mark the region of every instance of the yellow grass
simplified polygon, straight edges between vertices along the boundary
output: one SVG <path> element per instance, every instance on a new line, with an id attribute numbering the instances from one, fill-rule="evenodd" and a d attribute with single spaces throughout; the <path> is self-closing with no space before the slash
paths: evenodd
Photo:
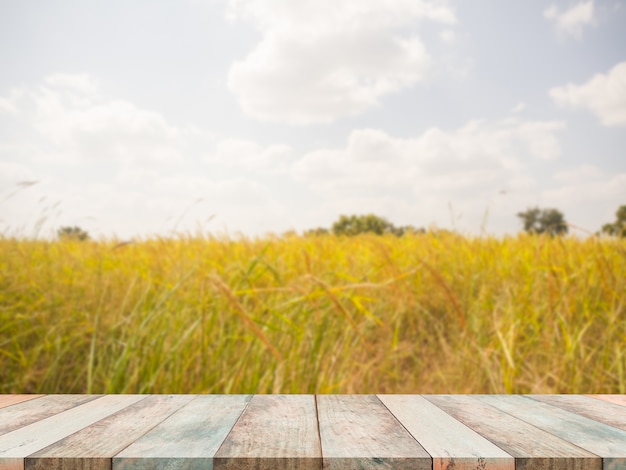
<path id="1" fill-rule="evenodd" d="M 332 236 L 250 239 L 186 238 L 146 240 L 120 246 L 111 241 L 92 242 L 0 239 L 0 392 L 157 393 L 357 393 L 380 392 L 407 393 L 561 393 L 626 393 L 626 240 L 592 238 L 582 239 L 535 236 L 469 238 L 451 234 L 396 237 L 362 236 L 347 239 Z"/>

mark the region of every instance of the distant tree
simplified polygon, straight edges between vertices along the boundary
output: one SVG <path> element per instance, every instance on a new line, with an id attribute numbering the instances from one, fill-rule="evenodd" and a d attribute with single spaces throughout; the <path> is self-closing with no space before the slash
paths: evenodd
<path id="1" fill-rule="evenodd" d="M 524 230 L 529 233 L 536 234 L 546 233 L 552 236 L 566 234 L 568 231 L 568 227 L 566 222 L 562 213 L 556 209 L 540 209 L 536 207 L 517 214 L 517 216 L 523 221 Z"/>
<path id="2" fill-rule="evenodd" d="M 355 235 L 363 233 L 373 233 L 379 235 L 386 233 L 392 233 L 394 229 L 393 225 L 385 219 L 372 214 L 368 214 L 366 215 L 350 215 L 352 216 L 341 215 L 338 221 L 335 222 L 332 227 L 332 232 L 336 235 Z"/>
<path id="3" fill-rule="evenodd" d="M 619 207 L 616 213 L 616 221 L 613 223 L 607 223 L 602 226 L 602 231 L 607 234 L 613 236 L 626 237 L 626 204 Z"/>
<path id="4" fill-rule="evenodd" d="M 417 228 L 413 226 L 407 225 L 408 226 L 394 227 L 393 233 L 398 236 L 402 236 L 406 234 L 425 234 L 426 230 L 423 228 Z"/>
<path id="5" fill-rule="evenodd" d="M 377 235 L 390 234 L 401 236 L 408 233 L 423 233 L 425 229 L 417 229 L 411 226 L 406 226 L 396 227 L 384 218 L 371 214 L 365 215 L 353 215 L 349 216 L 343 215 L 333 224 L 331 230 L 334 235 L 356 235 L 364 233 L 372 233 Z"/>
<path id="6" fill-rule="evenodd" d="M 319 227 L 318 228 L 306 230 L 304 233 L 305 236 L 318 236 L 325 235 L 329 234 L 329 230 L 327 228 Z"/>
<path id="7" fill-rule="evenodd" d="M 69 239 L 83 241 L 89 239 L 89 234 L 85 231 L 80 228 L 75 226 L 73 227 L 65 226 L 58 229 L 57 232 L 59 239 Z"/>

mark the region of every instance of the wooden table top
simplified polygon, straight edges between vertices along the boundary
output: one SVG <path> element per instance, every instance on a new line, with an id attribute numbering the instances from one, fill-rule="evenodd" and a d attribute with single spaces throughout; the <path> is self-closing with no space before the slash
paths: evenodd
<path id="1" fill-rule="evenodd" d="M 626 395 L 0 395 L 0 470 L 35 469 L 71 470 L 210 469 L 376 469 L 499 470 L 503 469 L 570 470 L 626 470 Z"/>

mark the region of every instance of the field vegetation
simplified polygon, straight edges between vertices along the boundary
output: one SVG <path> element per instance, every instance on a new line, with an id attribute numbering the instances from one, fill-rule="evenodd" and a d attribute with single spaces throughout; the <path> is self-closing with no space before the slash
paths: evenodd
<path id="1" fill-rule="evenodd" d="M 522 234 L 512 237 L 467 237 L 448 232 L 345 236 L 332 235 L 267 237 L 257 239 L 184 236 L 122 243 L 66 237 L 56 241 L 0 238 L 0 393 L 504 393 L 626 393 L 626 239 L 558 237 Z"/>

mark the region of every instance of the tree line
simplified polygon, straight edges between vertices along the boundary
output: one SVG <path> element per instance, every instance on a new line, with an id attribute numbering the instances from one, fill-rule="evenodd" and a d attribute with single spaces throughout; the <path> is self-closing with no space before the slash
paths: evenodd
<path id="1" fill-rule="evenodd" d="M 370 233 L 378 235 L 391 234 L 399 237 L 408 234 L 426 233 L 426 229 L 414 227 L 410 225 L 396 226 L 384 218 L 371 214 L 364 215 L 341 215 L 338 220 L 334 222 L 330 228 L 321 227 L 305 231 L 303 235 L 308 236 L 331 234 L 341 236 L 352 236 L 365 233 Z M 568 225 L 562 212 L 554 208 L 542 209 L 535 206 L 517 214 L 523 225 L 523 230 L 531 234 L 547 234 L 551 236 L 560 236 L 568 233 Z M 603 225 L 600 232 L 611 236 L 626 237 L 626 205 L 621 205 L 616 213 L 616 220 L 611 223 L 607 223 Z M 78 227 L 65 226 L 57 230 L 58 239 L 83 241 L 89 239 L 89 233 Z"/>
<path id="2" fill-rule="evenodd" d="M 371 214 L 365 215 L 341 215 L 337 221 L 328 229 L 322 227 L 306 231 L 304 235 L 319 235 L 328 234 L 350 236 L 366 233 L 370 233 L 379 235 L 388 234 L 399 236 L 409 233 L 426 233 L 425 228 L 417 228 L 409 225 L 397 227 L 384 218 Z M 562 212 L 553 208 L 541 209 L 536 206 L 516 215 L 521 221 L 524 231 L 531 234 L 547 234 L 551 236 L 558 236 L 568 234 L 569 226 Z M 600 232 L 611 236 L 626 237 L 626 205 L 621 205 L 616 214 L 616 220 L 611 223 L 607 223 L 603 225 Z"/>

